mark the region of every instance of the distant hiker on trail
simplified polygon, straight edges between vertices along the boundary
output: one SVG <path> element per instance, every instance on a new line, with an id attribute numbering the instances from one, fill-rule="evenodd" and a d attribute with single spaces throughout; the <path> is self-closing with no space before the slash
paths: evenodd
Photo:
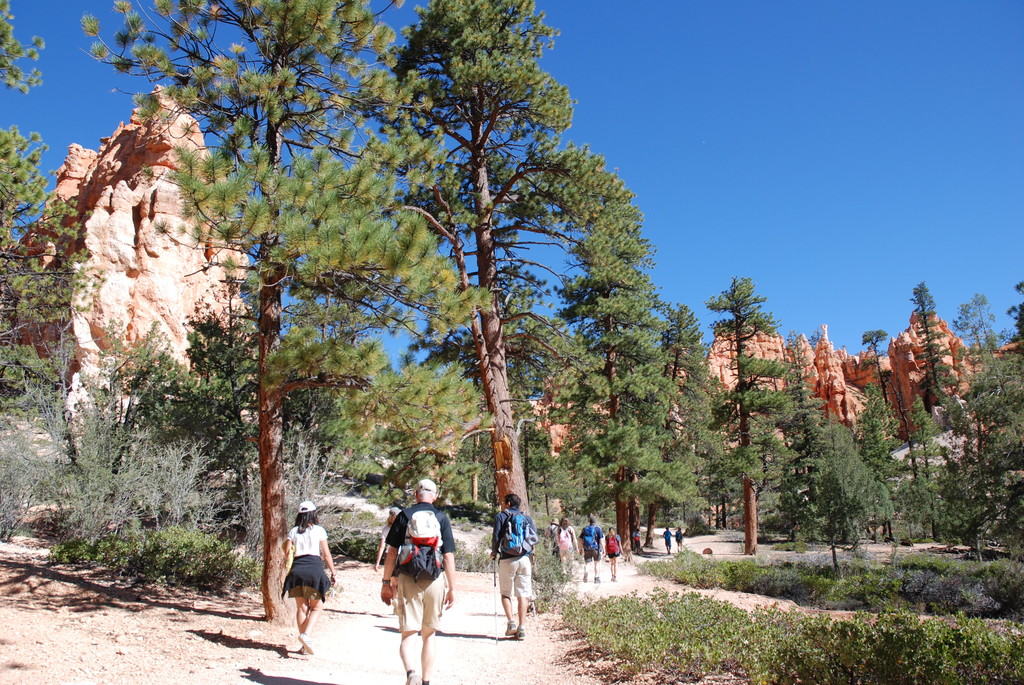
<path id="1" fill-rule="evenodd" d="M 596 517 L 590 514 L 589 523 L 581 532 L 580 541 L 580 550 L 584 558 L 584 572 L 583 583 L 587 582 L 588 578 L 587 562 L 593 561 L 594 569 L 594 580 L 595 584 L 600 584 L 599 569 L 598 565 L 600 560 L 603 534 L 599 526 L 596 525 Z"/>
<path id="2" fill-rule="evenodd" d="M 402 511 L 397 517 L 386 539 L 387 548 L 380 598 L 390 606 L 394 600 L 401 635 L 400 654 L 406 673 L 406 685 L 428 685 L 432 674 L 435 650 L 434 639 L 444 609 L 450 608 L 455 600 L 455 545 L 449 518 L 433 506 L 437 493 L 437 486 L 432 480 L 424 479 L 417 484 L 415 491 L 416 504 Z M 412 637 L 418 633 L 421 637 L 420 666 L 422 678 L 416 672 Z"/>
<path id="3" fill-rule="evenodd" d="M 380 540 L 374 566 L 374 572 L 379 570 L 381 561 L 386 547 L 386 538 L 397 516 L 402 510 L 398 507 L 391 507 L 389 513 L 386 524 L 383 527 L 380 534 Z"/>
<path id="4" fill-rule="evenodd" d="M 496 516 L 492 534 L 491 559 L 500 558 L 498 565 L 498 578 L 502 604 L 507 620 L 506 635 L 522 641 L 525 637 L 525 621 L 532 596 L 532 564 L 530 556 L 538 540 L 533 520 L 518 509 L 522 501 L 518 495 L 511 493 L 504 497 L 506 508 Z M 518 609 L 518 623 L 513 619 L 512 608 L 513 592 L 517 599 Z"/>
<path id="5" fill-rule="evenodd" d="M 572 556 L 576 548 L 576 536 L 574 528 L 570 525 L 569 521 L 566 517 L 562 517 L 560 521 L 559 528 L 557 535 L 557 542 L 560 558 L 564 571 L 568 571 L 572 561 Z"/>
<path id="6" fill-rule="evenodd" d="M 642 552 L 641 537 L 640 530 L 637 528 L 635 528 L 632 533 L 632 546 L 634 554 L 639 554 Z"/>
<path id="7" fill-rule="evenodd" d="M 560 528 L 558 519 L 553 518 L 546 532 L 546 535 L 550 540 L 551 547 L 553 556 L 559 557 L 560 553 L 558 541 L 558 533 Z"/>
<path id="8" fill-rule="evenodd" d="M 284 545 L 286 558 L 294 557 L 284 581 L 282 594 L 296 599 L 296 619 L 302 653 L 312 655 L 314 650 L 311 634 L 316 626 L 325 597 L 335 581 L 335 569 L 328 545 L 326 530 L 320 526 L 315 503 L 304 500 L 299 506 L 294 526 L 288 533 Z M 324 570 L 324 562 L 329 570 L 329 579 Z"/>
<path id="9" fill-rule="evenodd" d="M 681 552 L 683 548 L 684 534 L 682 528 L 677 528 L 675 534 L 676 549 L 677 553 Z"/>
<path id="10" fill-rule="evenodd" d="M 605 548 L 610 565 L 611 581 L 616 583 L 617 577 L 617 566 L 618 558 L 622 553 L 621 538 L 616 534 L 616 530 L 613 526 L 608 532 Z"/>
<path id="11" fill-rule="evenodd" d="M 663 534 L 666 550 L 666 554 L 671 554 L 671 551 L 673 535 L 670 528 L 666 527 L 666 528 Z"/>

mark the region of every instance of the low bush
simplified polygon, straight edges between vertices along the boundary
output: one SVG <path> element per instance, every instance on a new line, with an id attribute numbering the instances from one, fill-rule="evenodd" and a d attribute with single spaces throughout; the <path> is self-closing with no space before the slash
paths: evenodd
<path id="1" fill-rule="evenodd" d="M 945 615 L 963 613 L 969 616 L 1020 618 L 1024 610 L 1024 565 L 1007 561 L 984 563 L 953 560 L 920 555 L 911 556 L 890 567 L 856 560 L 842 566 L 838 577 L 829 564 L 812 562 L 773 564 L 759 564 L 752 561 L 715 561 L 685 550 L 670 561 L 640 564 L 641 572 L 700 588 L 719 588 L 783 598 L 828 609 L 890 611 L 903 606 Z"/>
<path id="2" fill-rule="evenodd" d="M 922 620 L 907 614 L 884 614 L 876 618 L 861 614 L 847 621 L 764 607 L 750 614 L 722 602 L 692 594 L 677 595 L 660 591 L 644 598 L 634 595 L 588 602 L 572 599 L 562 612 L 567 623 L 580 631 L 595 648 L 622 660 L 629 675 L 651 670 L 666 672 L 666 681 L 729 672 L 746 675 L 752 682 L 773 684 L 794 683 L 965 683 L 985 682 L 996 685 L 1022 682 L 1024 678 L 1024 637 L 1017 631 L 997 632 L 977 619 L 960 618 L 956 621 Z"/>
<path id="3" fill-rule="evenodd" d="M 808 550 L 808 546 L 806 542 L 802 541 L 797 541 L 793 542 L 788 542 L 778 543 L 773 546 L 776 551 L 794 552 L 802 554 L 806 553 Z"/>
<path id="4" fill-rule="evenodd" d="M 76 539 L 60 542 L 50 550 L 50 561 L 54 563 L 81 564 L 95 563 L 106 567 L 124 576 L 135 577 L 151 582 L 223 591 L 237 586 L 256 587 L 260 578 L 260 565 L 248 558 L 236 555 L 228 542 L 203 532 L 176 527 L 171 527 L 143 534 L 111 535 L 94 540 Z"/>
<path id="5" fill-rule="evenodd" d="M 371 564 L 375 561 L 380 539 L 380 533 L 353 528 L 339 528 L 330 536 L 329 547 L 332 554 L 341 554 L 362 562 Z"/>
<path id="6" fill-rule="evenodd" d="M 537 610 L 541 612 L 549 611 L 560 606 L 574 594 L 573 572 L 571 567 L 564 569 L 559 558 L 542 548 L 533 555 L 532 575 L 533 589 Z"/>
<path id="7" fill-rule="evenodd" d="M 466 545 L 459 547 L 455 557 L 456 565 L 456 569 L 460 571 L 473 572 L 488 572 L 492 571 L 493 562 L 490 555 L 490 539 L 488 538 L 473 547 Z"/>

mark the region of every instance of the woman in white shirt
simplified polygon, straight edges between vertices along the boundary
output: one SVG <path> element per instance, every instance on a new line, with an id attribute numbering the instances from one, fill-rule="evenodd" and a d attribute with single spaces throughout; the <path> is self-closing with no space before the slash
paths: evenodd
<path id="1" fill-rule="evenodd" d="M 285 579 L 282 594 L 296 599 L 296 619 L 303 654 L 314 654 L 313 643 L 310 635 L 316 624 L 322 609 L 322 603 L 328 591 L 335 581 L 335 571 L 328 545 L 326 531 L 320 526 L 315 504 L 309 500 L 300 504 L 294 527 L 289 531 L 284 545 L 286 556 L 290 556 L 294 549 L 294 558 L 290 570 Z M 324 571 L 324 561 L 329 569 L 329 579 Z"/>

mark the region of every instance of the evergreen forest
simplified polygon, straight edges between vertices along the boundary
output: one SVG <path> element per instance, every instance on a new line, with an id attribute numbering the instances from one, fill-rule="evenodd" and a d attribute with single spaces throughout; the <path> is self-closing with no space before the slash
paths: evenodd
<path id="1" fill-rule="evenodd" d="M 691 297 L 714 314 L 703 322 L 686 303 L 664 301 L 650 275 L 656 256 L 636 197 L 600 154 L 567 135 L 576 101 L 540 64 L 557 33 L 532 0 L 430 0 L 399 35 L 361 0 L 154 0 L 143 3 L 116 0 L 120 26 L 84 14 L 81 29 L 94 41 L 91 58 L 109 66 L 112 81 L 131 74 L 153 85 L 135 96 L 144 117 L 164 117 L 169 106 L 197 120 L 210 154 L 182 152 L 176 182 L 192 240 L 232 254 L 227 312 L 194 312 L 186 360 L 174 357 L 157 329 L 129 343 L 113 318 L 95 375 L 76 376 L 74 308 L 102 276 L 81 268 L 80 219 L 56 198 L 39 158 L 46 141 L 0 115 L 0 221 L 0 541 L 33 534 L 61 544 L 67 558 L 131 557 L 143 569 L 148 544 L 229 564 L 210 569 L 197 561 L 157 574 L 208 588 L 229 582 L 261 588 L 267 620 L 290 620 L 279 591 L 287 563 L 280 545 L 299 500 L 356 497 L 382 507 L 409 502 L 409 488 L 423 476 L 436 480 L 450 516 L 487 525 L 505 494 L 517 493 L 538 522 L 595 515 L 624 534 L 638 529 L 647 548 L 670 526 L 693 536 L 741 530 L 744 554 L 756 558 L 760 546 L 823 549 L 823 562 L 812 569 L 773 570 L 770 580 L 707 558 L 683 557 L 652 571 L 697 587 L 720 587 L 808 599 L 827 582 L 856 577 L 862 544 L 889 544 L 895 550 L 929 542 L 950 551 L 928 571 L 986 591 L 989 604 L 919 600 L 927 611 L 1017 621 L 1024 615 L 1024 282 L 1006 284 L 1022 301 L 1008 312 L 1014 327 L 1000 332 L 985 294 L 965 303 L 935 302 L 925 281 L 892 298 L 907 302 L 915 376 L 900 379 L 885 354 L 895 332 L 865 328 L 855 411 L 839 417 L 815 388 L 812 357 L 820 338 L 788 333 L 753 280 L 740 273 Z M 31 66 L 44 40 L 22 35 L 9 0 L 0 0 L 0 98 L 17 98 L 46 78 Z M 371 562 L 377 524 L 346 513 L 338 519 L 340 552 Z M 566 620 L 593 627 L 598 648 L 615 651 L 620 625 L 600 623 L 584 602 L 569 601 Z M 661 597 L 621 612 L 701 612 L 727 626 L 747 619 Z M 721 667 L 710 655 L 692 653 L 676 672 L 706 673 Z M 795 653 L 771 655 L 809 682 L 841 682 L 794 664 Z M 856 623 L 866 644 L 871 630 L 915 630 L 888 617 L 878 626 Z M 816 632 L 774 616 L 776 634 Z M 777 677 L 753 660 L 740 669 L 768 680 Z M 764 355 L 764 340 L 779 340 L 779 354 Z M 862 607 L 881 612 L 891 605 L 865 600 Z"/>

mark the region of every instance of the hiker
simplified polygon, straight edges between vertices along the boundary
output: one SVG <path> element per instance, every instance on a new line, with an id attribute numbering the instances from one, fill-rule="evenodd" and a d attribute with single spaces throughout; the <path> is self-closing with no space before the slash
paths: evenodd
<path id="1" fill-rule="evenodd" d="M 601 550 L 603 534 L 599 526 L 596 525 L 596 517 L 593 515 L 589 515 L 589 524 L 581 531 L 580 542 L 580 550 L 584 558 L 584 572 L 583 583 L 587 582 L 588 578 L 587 566 L 587 562 L 593 561 L 594 567 L 594 580 L 595 584 L 600 584 L 599 569 L 599 563 L 601 555 Z"/>
<path id="2" fill-rule="evenodd" d="M 432 674 L 435 650 L 434 639 L 444 609 L 450 608 L 455 600 L 455 545 L 449 518 L 432 504 L 437 499 L 437 486 L 431 479 L 423 479 L 417 483 L 415 490 L 415 504 L 398 514 L 386 539 L 387 547 L 380 598 L 388 606 L 394 601 L 401 637 L 399 654 L 406 672 L 406 685 L 428 685 Z M 414 667 L 413 638 L 417 633 L 421 636 L 420 665 L 421 678 Z"/>
<path id="3" fill-rule="evenodd" d="M 671 551 L 673 535 L 670 528 L 666 527 L 666 528 L 663 534 L 666 550 L 666 554 L 671 554 Z"/>
<path id="4" fill-rule="evenodd" d="M 500 557 L 498 564 L 498 578 L 502 604 L 507 620 L 506 636 L 521 640 L 525 639 L 525 622 L 532 594 L 532 563 L 530 555 L 538 540 L 534 523 L 530 517 L 520 511 L 521 498 L 513 492 L 504 497 L 506 508 L 496 516 L 492 533 L 491 560 Z M 518 623 L 513 619 L 512 608 L 513 592 L 517 598 L 518 610 Z"/>
<path id="5" fill-rule="evenodd" d="M 675 535 L 676 549 L 677 553 L 681 552 L 683 548 L 684 535 L 683 531 L 681 527 L 676 529 Z"/>
<path id="6" fill-rule="evenodd" d="M 380 565 L 386 546 L 386 538 L 397 516 L 402 510 L 398 507 L 390 507 L 386 524 L 383 527 L 380 534 L 380 539 L 374 567 L 375 572 L 380 569 Z"/>
<path id="7" fill-rule="evenodd" d="M 612 526 L 607 533 L 605 547 L 610 566 L 610 571 L 612 583 L 617 581 L 617 567 L 618 557 L 622 554 L 621 539 L 616 533 L 616 529 Z"/>
<path id="8" fill-rule="evenodd" d="M 641 537 L 640 532 L 638 528 L 634 528 L 632 534 L 632 546 L 634 554 L 639 554 L 642 552 Z"/>
<path id="9" fill-rule="evenodd" d="M 572 561 L 572 555 L 576 547 L 576 536 L 574 528 L 571 526 L 567 517 L 562 517 L 560 521 L 559 528 L 557 535 L 557 542 L 561 563 L 562 561 L 563 571 L 567 571 L 571 565 Z"/>
<path id="10" fill-rule="evenodd" d="M 326 595 L 335 582 L 335 569 L 328 545 L 326 530 L 320 526 L 315 504 L 308 500 L 300 503 L 294 526 L 288 533 L 284 545 L 286 558 L 294 557 L 284 581 L 282 595 L 294 598 L 296 602 L 296 620 L 302 654 L 314 655 L 314 648 L 311 634 L 316 626 Z M 329 570 L 329 576 L 323 571 L 325 562 Z"/>
<path id="11" fill-rule="evenodd" d="M 550 540 L 553 556 L 557 558 L 560 554 L 558 542 L 558 533 L 560 529 L 558 518 L 553 518 L 546 532 L 546 535 Z"/>

